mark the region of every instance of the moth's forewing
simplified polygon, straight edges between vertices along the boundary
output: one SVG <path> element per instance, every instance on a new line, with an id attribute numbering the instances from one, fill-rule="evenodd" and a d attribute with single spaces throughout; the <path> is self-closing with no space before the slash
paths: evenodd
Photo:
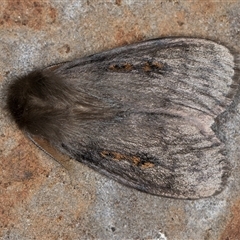
<path id="1" fill-rule="evenodd" d="M 63 64 L 51 69 L 69 89 L 74 89 L 71 94 L 64 94 L 71 99 L 63 109 L 60 115 L 61 121 L 58 132 L 49 142 L 61 152 L 66 153 L 71 157 L 126 185 L 151 194 L 177 198 L 194 199 L 210 196 L 221 191 L 225 185 L 230 172 L 226 158 L 224 154 L 225 146 L 219 139 L 211 127 L 218 115 L 223 112 L 230 103 L 236 91 L 236 82 L 234 76 L 234 58 L 227 48 L 214 42 L 201 39 L 181 38 L 168 38 L 149 41 L 115 49 Z M 53 96 L 51 104 L 59 107 L 59 103 Z"/>
<path id="2" fill-rule="evenodd" d="M 39 147 L 42 150 L 64 167 L 65 169 L 70 170 L 72 166 L 71 167 L 70 161 L 70 157 L 67 155 L 59 151 L 53 146 L 51 145 L 49 141 L 38 136 L 32 135 L 27 134 L 27 135 L 33 143 Z"/>

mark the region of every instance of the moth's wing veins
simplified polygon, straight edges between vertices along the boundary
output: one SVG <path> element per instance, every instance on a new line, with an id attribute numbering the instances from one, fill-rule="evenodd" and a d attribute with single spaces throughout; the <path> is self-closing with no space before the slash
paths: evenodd
<path id="1" fill-rule="evenodd" d="M 211 128 L 217 115 L 224 111 L 231 102 L 236 90 L 238 83 L 234 77 L 234 58 L 227 48 L 211 41 L 201 39 L 181 38 L 168 38 L 149 41 L 115 49 L 63 64 L 54 71 L 68 83 L 80 92 L 84 92 L 101 102 L 101 106 L 105 105 L 115 109 L 116 113 L 111 118 L 82 121 L 76 117 L 71 121 L 67 118 L 66 125 L 74 122 L 74 130 L 71 136 L 63 139 L 59 147 L 78 160 L 124 184 L 152 194 L 171 197 L 193 199 L 210 196 L 219 192 L 223 189 L 230 172 L 224 151 L 226 146 L 218 138 Z M 71 106 L 73 113 L 78 106 Z"/>

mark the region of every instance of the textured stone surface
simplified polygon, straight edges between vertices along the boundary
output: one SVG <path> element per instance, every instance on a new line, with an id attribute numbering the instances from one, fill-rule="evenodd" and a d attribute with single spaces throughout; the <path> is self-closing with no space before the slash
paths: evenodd
<path id="1" fill-rule="evenodd" d="M 188 36 L 209 38 L 220 42 L 240 53 L 240 0 L 230 1 L 198 0 L 194 1 L 120 0 L 2 0 L 0 7 L 0 170 L 0 239 L 7 239 L 148 239 L 168 239 L 181 240 L 185 239 L 206 240 L 214 239 L 229 240 L 240 240 L 240 174 L 239 153 L 240 108 L 235 104 L 227 115 L 222 127 L 227 143 L 229 159 L 232 165 L 232 174 L 227 187 L 221 194 L 211 198 L 194 201 L 187 201 L 163 198 L 149 195 L 125 187 L 102 176 L 79 163 L 72 162 L 75 177 L 37 148 L 17 129 L 5 111 L 5 88 L 12 78 L 36 68 L 76 58 L 129 43 L 152 38 L 167 36 Z M 240 100 L 237 96 L 236 103 Z"/>

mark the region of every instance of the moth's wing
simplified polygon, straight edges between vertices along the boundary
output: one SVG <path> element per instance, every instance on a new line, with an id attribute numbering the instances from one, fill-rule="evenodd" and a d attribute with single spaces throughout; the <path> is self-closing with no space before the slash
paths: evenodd
<path id="1" fill-rule="evenodd" d="M 26 133 L 26 134 L 31 141 L 43 151 L 58 162 L 61 166 L 63 166 L 66 170 L 71 171 L 72 166 L 70 162 L 70 157 L 67 155 L 60 152 L 55 148 L 52 146 L 50 142 L 43 138 L 35 135 L 32 135 L 28 133 Z"/>
<path id="2" fill-rule="evenodd" d="M 110 119 L 94 119 L 84 122 L 75 118 L 75 131 L 69 141 L 63 141 L 58 148 L 77 160 L 85 163 L 100 172 L 128 186 L 156 195 L 179 198 L 194 199 L 210 196 L 219 192 L 223 189 L 230 171 L 225 154 L 225 146 L 211 128 L 215 118 L 229 105 L 236 91 L 236 82 L 234 76 L 234 58 L 227 48 L 214 42 L 200 39 L 180 38 L 155 39 L 154 40 L 115 49 L 67 63 L 54 70 L 59 75 L 79 91 L 83 91 L 92 97 L 117 110 L 115 116 Z M 77 106 L 72 106 L 73 112 Z"/>

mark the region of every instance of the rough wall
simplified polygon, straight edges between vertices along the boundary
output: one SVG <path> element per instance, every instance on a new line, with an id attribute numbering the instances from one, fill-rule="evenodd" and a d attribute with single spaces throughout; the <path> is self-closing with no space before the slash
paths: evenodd
<path id="1" fill-rule="evenodd" d="M 183 36 L 202 37 L 218 41 L 240 53 L 240 1 L 236 0 L 227 1 L 201 0 L 190 1 L 178 0 L 153 1 L 119 0 L 2 0 L 0 8 L 0 132 L 0 239 L 143 239 L 208 240 L 212 239 L 231 240 L 240 239 L 240 174 L 239 151 L 240 109 L 237 105 L 230 113 L 224 127 L 232 170 L 232 174 L 227 187 L 221 194 L 211 198 L 194 201 L 187 201 L 163 198 L 149 195 L 125 187 L 100 175 L 79 163 L 73 162 L 74 170 L 78 175 L 77 184 L 73 184 L 69 173 L 35 146 L 18 130 L 5 111 L 5 88 L 12 78 L 34 69 L 61 62 L 141 40 L 167 36 Z"/>

